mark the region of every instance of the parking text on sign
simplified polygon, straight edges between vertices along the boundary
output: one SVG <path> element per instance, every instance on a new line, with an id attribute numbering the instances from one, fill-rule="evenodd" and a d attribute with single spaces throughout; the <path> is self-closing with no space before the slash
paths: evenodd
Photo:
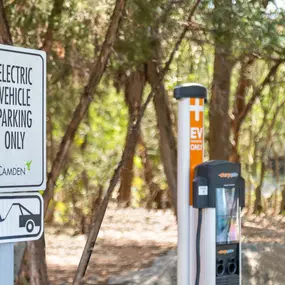
<path id="1" fill-rule="evenodd" d="M 0 45 L 0 192 L 45 190 L 46 176 L 46 149 L 45 145 L 46 121 L 46 107 L 45 103 L 46 97 L 46 56 L 44 52 L 40 51 Z"/>

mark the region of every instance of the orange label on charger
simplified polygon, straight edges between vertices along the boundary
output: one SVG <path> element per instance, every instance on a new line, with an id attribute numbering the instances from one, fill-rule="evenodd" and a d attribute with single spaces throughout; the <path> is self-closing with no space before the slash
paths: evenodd
<path id="1" fill-rule="evenodd" d="M 190 98 L 190 205 L 193 205 L 193 188 L 194 170 L 197 165 L 203 162 L 204 150 L 204 99 L 194 98 Z"/>

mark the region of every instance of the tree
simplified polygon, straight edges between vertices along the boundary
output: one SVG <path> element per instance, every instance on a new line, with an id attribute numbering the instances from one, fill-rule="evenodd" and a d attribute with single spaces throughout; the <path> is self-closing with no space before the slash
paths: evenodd
<path id="1" fill-rule="evenodd" d="M 144 70 L 138 69 L 130 74 L 126 79 L 125 90 L 125 100 L 128 107 L 129 113 L 128 130 L 131 130 L 131 126 L 137 121 L 140 111 L 142 103 L 142 99 L 145 83 L 145 74 Z M 127 161 L 126 161 L 121 173 L 121 182 L 120 186 L 119 191 L 118 201 L 128 206 L 130 204 L 131 194 L 131 188 L 133 176 L 133 164 L 136 147 L 136 145 L 132 145 L 134 146 L 129 150 L 130 153 Z M 140 136 L 140 131 L 134 134 L 136 136 Z M 138 142 L 138 137 L 134 139 Z M 128 138 L 129 134 L 125 137 Z"/>
<path id="2" fill-rule="evenodd" d="M 5 44 L 11 45 L 13 44 L 11 35 L 5 11 L 3 1 L 1 0 L 0 3 L 0 43 Z"/>
<path id="3" fill-rule="evenodd" d="M 230 89 L 231 75 L 233 66 L 232 47 L 233 34 L 231 32 L 231 22 L 233 15 L 233 5 L 231 0 L 226 0 L 224 1 L 214 1 L 215 8 L 213 12 L 213 24 L 215 28 L 215 32 L 214 36 L 215 46 L 214 73 L 213 77 L 212 92 L 209 113 L 210 124 L 209 139 L 209 151 L 210 159 L 222 159 L 226 160 L 229 158 L 230 148 L 230 124 L 229 111 Z"/>
<path id="4" fill-rule="evenodd" d="M 44 195 L 45 207 L 44 212 L 46 213 L 50 201 L 54 194 L 54 189 L 56 181 L 59 175 L 64 162 L 73 142 L 76 132 L 88 109 L 93 98 L 96 89 L 101 79 L 104 72 L 117 35 L 118 28 L 125 5 L 125 0 L 117 0 L 115 6 L 104 42 L 102 46 L 100 54 L 97 59 L 91 72 L 88 83 L 85 88 L 81 96 L 80 101 L 74 112 L 71 120 L 62 139 L 58 152 L 54 161 L 50 172 L 48 176 L 47 187 Z M 45 250 L 44 236 L 38 241 L 30 242 L 28 246 L 30 255 L 31 269 L 31 273 L 32 279 L 30 283 L 40 285 L 48 284 L 46 264 L 43 258 L 45 255 Z M 39 263 L 39 257 L 43 262 Z"/>
<path id="5" fill-rule="evenodd" d="M 212 90 L 209 115 L 210 122 L 209 143 L 209 153 L 211 159 L 230 159 L 233 161 L 239 161 L 238 145 L 241 127 L 251 110 L 253 105 L 261 95 L 265 87 L 271 83 L 282 61 L 282 54 L 276 46 L 282 47 L 283 43 L 280 39 L 279 22 L 283 16 L 282 12 L 277 18 L 272 19 L 267 13 L 265 3 L 242 1 L 233 2 L 229 0 L 222 1 L 214 1 L 214 7 L 211 12 L 210 22 L 215 48 L 214 70 L 213 75 Z M 269 71 L 262 82 L 253 86 L 254 81 L 251 76 L 252 66 L 256 63 L 257 58 L 267 60 L 269 67 Z M 237 66 L 239 71 L 239 80 L 235 80 Z M 274 54 L 271 58 L 267 57 L 268 52 Z M 233 108 L 231 111 L 231 101 L 233 101 Z M 253 37 L 257 40 L 255 42 L 251 41 Z M 240 17 L 240 13 L 243 13 L 243 18 Z"/>

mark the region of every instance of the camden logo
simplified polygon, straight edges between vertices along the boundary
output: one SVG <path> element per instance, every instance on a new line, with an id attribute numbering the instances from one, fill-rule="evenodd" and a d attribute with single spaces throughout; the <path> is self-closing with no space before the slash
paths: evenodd
<path id="1" fill-rule="evenodd" d="M 30 161 L 25 162 L 26 167 L 27 165 L 27 170 L 30 171 L 31 169 L 32 160 Z"/>
<path id="2" fill-rule="evenodd" d="M 25 167 L 5 167 L 1 165 L 0 166 L 0 176 L 19 176 L 26 175 L 27 171 L 31 171 L 31 169 L 32 161 L 26 161 L 25 163 Z"/>
<path id="3" fill-rule="evenodd" d="M 238 173 L 234 172 L 232 173 L 221 173 L 218 175 L 220 178 L 224 178 L 228 179 L 238 177 Z"/>

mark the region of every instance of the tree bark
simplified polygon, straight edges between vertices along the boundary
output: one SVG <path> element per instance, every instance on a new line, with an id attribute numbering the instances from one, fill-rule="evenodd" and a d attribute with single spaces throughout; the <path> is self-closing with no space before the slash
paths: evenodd
<path id="1" fill-rule="evenodd" d="M 261 171 L 259 185 L 256 187 L 255 192 L 256 200 L 255 198 L 254 208 L 254 212 L 255 214 L 259 214 L 263 211 L 262 202 L 262 197 L 261 192 L 264 179 L 266 168 L 265 163 L 262 159 L 261 164 Z"/>
<path id="2" fill-rule="evenodd" d="M 53 41 L 53 36 L 59 26 L 59 22 L 63 8 L 64 0 L 54 0 L 53 7 L 53 8 L 49 17 L 48 21 L 48 25 L 43 44 L 44 45 L 40 48 L 43 50 L 47 52 L 48 54 L 51 50 Z"/>
<path id="3" fill-rule="evenodd" d="M 139 141 L 140 149 L 139 154 L 141 158 L 144 169 L 144 175 L 145 181 L 149 189 L 149 194 L 146 200 L 146 207 L 151 210 L 153 202 L 157 199 L 158 194 L 162 192 L 162 190 L 157 183 L 156 184 L 154 180 L 153 169 L 152 164 L 149 157 L 147 153 L 147 147 L 141 135 Z M 162 201 L 156 201 L 159 203 Z M 159 208 L 159 204 L 158 207 L 156 208 Z"/>
<path id="4" fill-rule="evenodd" d="M 130 130 L 130 126 L 135 123 L 140 113 L 141 106 L 142 102 L 143 92 L 145 84 L 145 71 L 136 70 L 129 75 L 126 80 L 125 93 L 125 100 L 128 107 L 129 113 L 128 130 Z M 130 154 L 129 154 L 128 158 L 125 162 L 124 166 L 121 172 L 121 182 L 119 190 L 119 194 L 118 199 L 119 203 L 124 204 L 124 206 L 129 206 L 131 197 L 131 190 L 132 182 L 134 174 L 133 171 L 135 150 L 137 149 L 135 144 L 132 149 L 129 149 Z M 136 135 L 139 135 L 139 131 Z M 138 138 L 135 139 L 138 140 Z"/>
<path id="5" fill-rule="evenodd" d="M 251 68 L 254 62 L 254 58 L 252 57 L 247 57 L 242 61 L 241 65 L 240 76 L 237 89 L 235 94 L 235 98 L 234 107 L 232 114 L 233 114 L 232 127 L 233 139 L 233 143 L 231 151 L 230 160 L 234 162 L 239 162 L 240 158 L 238 151 L 239 137 L 241 125 L 240 119 L 240 115 L 243 111 L 246 105 L 246 97 L 248 89 L 251 84 L 249 75 L 250 75 Z"/>
<path id="6" fill-rule="evenodd" d="M 231 151 L 231 155 L 230 157 L 231 161 L 239 161 L 238 145 L 239 143 L 239 134 L 243 123 L 247 116 L 251 110 L 256 100 L 256 99 L 260 97 L 263 90 L 268 84 L 270 84 L 273 78 L 276 74 L 281 63 L 281 61 L 277 61 L 277 62 L 273 64 L 266 76 L 262 82 L 259 86 L 255 88 L 253 93 L 247 104 L 245 104 L 246 91 L 250 83 L 248 77 L 249 70 L 255 59 L 251 57 L 247 59 L 247 62 L 243 62 L 241 72 L 239 83 L 236 94 L 235 99 L 235 103 L 233 112 L 234 118 L 232 122 L 233 140 L 233 145 Z"/>
<path id="7" fill-rule="evenodd" d="M 285 186 L 284 184 L 282 191 L 282 198 L 280 208 L 280 214 L 284 214 L 285 210 Z"/>
<path id="8" fill-rule="evenodd" d="M 232 32 L 230 26 L 232 7 L 232 0 L 215 0 L 214 2 L 215 8 L 213 14 L 213 21 L 216 27 L 215 34 L 215 46 L 214 65 L 214 69 L 210 103 L 209 110 L 210 127 L 209 130 L 209 153 L 210 159 L 215 159 L 228 160 L 230 153 L 230 123 L 229 110 L 230 90 L 231 74 L 233 66 L 232 51 Z M 223 22 L 219 21 L 219 16 L 222 11 L 225 15 Z"/>
<path id="9" fill-rule="evenodd" d="M 45 240 L 44 235 L 43 235 L 40 240 L 35 241 L 31 242 L 28 242 L 28 255 L 29 259 L 30 277 L 30 284 L 35 285 L 40 285 L 49 284 L 48 279 L 46 262 L 45 245 Z"/>
<path id="10" fill-rule="evenodd" d="M 230 87 L 231 74 L 233 66 L 233 64 L 230 58 L 231 54 L 229 46 L 225 49 L 219 45 L 216 46 L 214 63 L 214 71 L 212 89 L 212 95 L 210 103 L 209 112 L 210 123 L 209 136 L 209 150 L 210 160 L 215 159 L 228 160 L 230 153 L 230 124 L 229 109 Z"/>
<path id="11" fill-rule="evenodd" d="M 275 165 L 274 172 L 275 170 L 276 182 L 276 186 L 274 198 L 274 204 L 273 206 L 274 210 L 274 214 L 277 214 L 278 212 L 278 204 L 279 188 L 280 178 L 280 174 L 279 155 L 273 144 L 272 148 L 274 156 Z"/>
<path id="12" fill-rule="evenodd" d="M 27 242 L 23 243 L 22 244 L 22 245 L 24 249 L 23 254 L 18 256 L 18 259 L 16 256 L 16 251 L 15 254 L 15 260 L 16 264 L 18 262 L 16 259 L 20 260 L 19 261 L 19 270 L 17 273 L 15 284 L 16 285 L 20 285 L 29 284 L 29 278 L 30 280 L 29 271 L 29 260 L 27 248 Z"/>
<path id="13" fill-rule="evenodd" d="M 9 25 L 7 19 L 3 2 L 3 0 L 0 0 L 0 43 L 3 44 L 12 45 L 13 43 L 10 31 Z"/>
<path id="14" fill-rule="evenodd" d="M 171 112 L 168 99 L 168 96 L 163 83 L 160 79 L 161 57 L 161 46 L 158 44 L 155 49 L 154 55 L 152 60 L 148 62 L 147 67 L 147 76 L 153 90 L 157 85 L 159 88 L 155 94 L 154 99 L 154 104 L 159 135 L 160 140 L 159 141 L 160 153 L 163 166 L 170 192 L 173 207 L 176 214 L 177 202 L 177 152 L 176 139 L 173 130 L 173 120 L 171 116 Z"/>

